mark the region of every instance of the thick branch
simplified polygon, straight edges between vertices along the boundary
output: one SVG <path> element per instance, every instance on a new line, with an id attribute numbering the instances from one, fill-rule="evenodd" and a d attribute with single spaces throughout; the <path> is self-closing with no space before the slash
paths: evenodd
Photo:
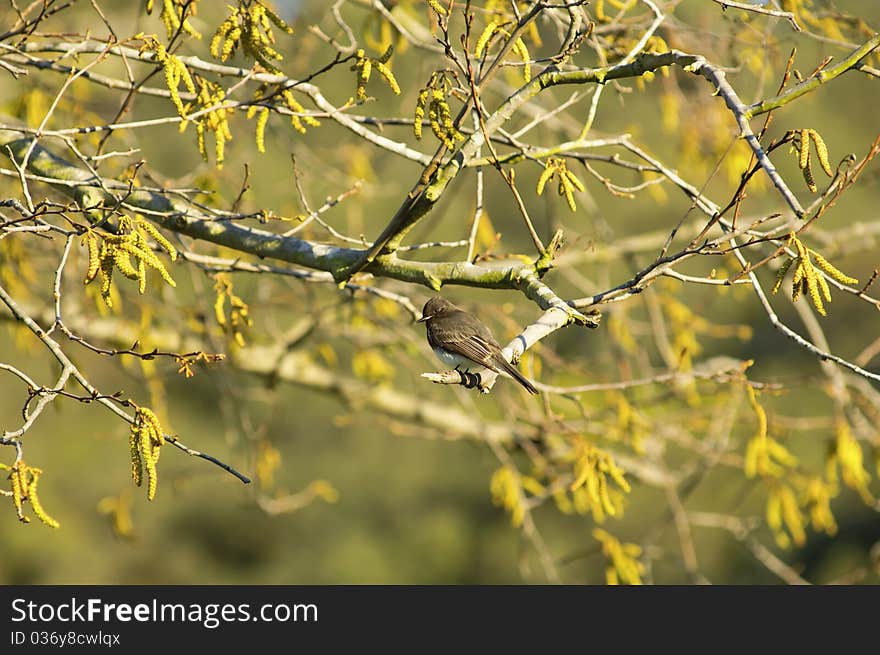
<path id="1" fill-rule="evenodd" d="M 880 33 L 876 33 L 873 37 L 857 48 L 836 66 L 826 70 L 822 70 L 801 83 L 775 97 L 752 104 L 748 108 L 745 118 L 748 119 L 784 106 L 799 97 L 816 89 L 820 86 L 844 73 L 851 69 L 856 68 L 863 59 L 880 45 Z"/>
<path id="2" fill-rule="evenodd" d="M 359 259 L 363 251 L 304 240 L 226 221 L 194 214 L 192 207 L 180 199 L 141 189 L 134 189 L 131 194 L 120 198 L 112 197 L 98 186 L 98 180 L 90 173 L 55 155 L 42 146 L 36 144 L 28 162 L 28 171 L 49 180 L 57 180 L 56 188 L 74 199 L 81 207 L 117 206 L 121 198 L 124 208 L 141 212 L 161 226 L 174 232 L 228 247 L 247 254 L 275 259 L 336 275 Z M 393 254 L 376 259 L 364 271 L 375 275 L 423 285 L 435 290 L 449 284 L 498 289 L 516 289 L 520 287 L 522 273 L 531 274 L 532 268 L 518 260 L 482 265 L 459 262 L 418 262 L 405 260 Z M 0 152 L 19 161 L 32 142 L 32 137 L 23 138 L 14 129 L 0 129 Z"/>

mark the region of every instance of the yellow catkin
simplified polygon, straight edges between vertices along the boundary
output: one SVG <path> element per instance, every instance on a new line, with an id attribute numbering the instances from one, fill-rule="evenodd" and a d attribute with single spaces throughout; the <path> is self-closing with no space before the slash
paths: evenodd
<path id="1" fill-rule="evenodd" d="M 301 118 L 303 122 L 312 127 L 317 127 L 321 125 L 320 121 L 316 118 L 306 112 L 305 108 L 299 105 L 297 110 L 303 114 Z"/>
<path id="2" fill-rule="evenodd" d="M 147 497 L 149 501 L 154 500 L 157 489 L 157 471 L 154 460 L 151 460 L 147 467 L 148 475 L 148 490 Z"/>
<path id="3" fill-rule="evenodd" d="M 171 37 L 180 26 L 180 20 L 175 10 L 172 0 L 163 0 L 163 7 L 159 17 L 163 22 L 166 28 L 168 36 Z"/>
<path id="4" fill-rule="evenodd" d="M 172 261 L 176 261 L 177 257 L 177 253 L 176 249 L 152 223 L 145 219 L 139 219 L 138 224 L 140 228 L 155 240 L 160 247 L 167 252 Z"/>
<path id="5" fill-rule="evenodd" d="M 815 531 L 824 531 L 830 536 L 834 536 L 837 532 L 838 528 L 830 507 L 831 493 L 828 486 L 818 477 L 812 477 L 809 482 L 807 488 L 803 494 L 803 499 L 809 510 L 811 525 Z"/>
<path id="6" fill-rule="evenodd" d="M 450 108 L 445 98 L 441 93 L 437 104 L 437 108 L 439 115 L 439 120 L 442 130 L 442 139 L 448 148 L 453 149 L 455 146 L 455 140 L 462 138 L 460 134 L 457 130 L 452 118 Z"/>
<path id="7" fill-rule="evenodd" d="M 436 0 L 427 0 L 428 4 L 438 15 L 442 16 L 446 16 L 447 12 L 445 8 Z"/>
<path id="8" fill-rule="evenodd" d="M 606 479 L 604 475 L 600 475 L 598 478 L 599 488 L 599 496 L 605 513 L 610 516 L 615 516 L 616 512 L 615 508 L 610 499 Z"/>
<path id="9" fill-rule="evenodd" d="M 799 257 L 794 259 L 797 263 L 793 277 L 792 282 L 794 286 L 799 285 L 805 276 L 805 271 L 804 258 Z"/>
<path id="10" fill-rule="evenodd" d="M 172 59 L 164 52 L 164 48 L 160 46 L 157 52 L 157 56 L 163 65 L 163 69 L 166 85 L 169 91 L 171 100 L 177 109 L 179 113 L 182 117 L 185 113 L 179 94 L 178 88 L 179 74 Z"/>
<path id="11" fill-rule="evenodd" d="M 623 471 L 612 461 L 610 462 L 609 473 L 617 485 L 626 493 L 630 493 L 631 487 L 627 480 L 625 479 Z"/>
<path id="12" fill-rule="evenodd" d="M 87 271 L 84 280 L 84 284 L 89 284 L 96 276 L 100 266 L 100 262 L 98 238 L 90 229 L 82 236 L 82 242 L 86 245 L 88 253 L 88 262 Z"/>
<path id="13" fill-rule="evenodd" d="M 613 566 L 609 566 L 605 568 L 606 585 L 611 586 L 617 586 L 620 584 L 620 580 L 616 571 Z"/>
<path id="14" fill-rule="evenodd" d="M 574 491 L 585 485 L 591 474 L 590 460 L 586 454 L 578 458 L 574 467 L 574 479 L 570 485 L 569 490 Z"/>
<path id="15" fill-rule="evenodd" d="M 303 124 L 299 117 L 295 115 L 291 115 L 290 120 L 291 125 L 295 130 L 301 134 L 306 134 L 306 129 Z"/>
<path id="16" fill-rule="evenodd" d="M 30 468 L 31 478 L 28 487 L 28 498 L 35 515 L 46 525 L 53 528 L 60 528 L 59 522 L 47 514 L 39 499 L 37 488 L 39 477 L 42 472 L 40 469 Z"/>
<path id="17" fill-rule="evenodd" d="M 170 275 L 164 265 L 152 251 L 147 246 L 141 247 L 129 241 L 125 241 L 118 245 L 118 249 L 133 255 L 143 260 L 149 266 L 157 270 L 163 279 L 169 286 L 176 287 L 176 283 Z M 134 279 L 137 279 L 136 270 Z"/>
<path id="18" fill-rule="evenodd" d="M 261 62 L 265 58 L 261 52 L 262 46 L 262 42 L 260 38 L 259 31 L 250 23 L 250 16 L 245 19 L 245 25 L 243 29 L 241 44 L 246 54 Z"/>
<path id="19" fill-rule="evenodd" d="M 576 213 L 577 209 L 573 193 L 573 185 L 570 181 L 567 176 L 562 175 L 560 178 L 566 200 L 571 211 Z"/>
<path id="20" fill-rule="evenodd" d="M 368 57 L 364 56 L 364 50 L 358 50 L 359 55 L 358 58 L 360 60 L 361 78 L 365 84 L 370 81 L 370 76 L 373 71 L 373 61 Z"/>
<path id="21" fill-rule="evenodd" d="M 647 40 L 645 47 L 645 52 L 660 53 L 668 52 L 670 49 L 665 40 L 661 36 L 654 35 Z"/>
<path id="22" fill-rule="evenodd" d="M 143 295 L 146 290 L 146 266 L 142 258 L 138 258 L 137 263 L 138 284 L 138 288 L 139 294 Z"/>
<path id="23" fill-rule="evenodd" d="M 196 126 L 197 134 L 197 143 L 198 149 L 204 160 L 207 160 L 207 153 L 205 141 L 205 128 L 204 123 L 200 122 Z"/>
<path id="24" fill-rule="evenodd" d="M 809 129 L 802 129 L 800 133 L 799 167 L 802 169 L 807 169 L 809 162 Z"/>
<path id="25" fill-rule="evenodd" d="M 183 31 L 193 37 L 193 38 L 200 39 L 202 38 L 202 35 L 196 30 L 192 26 L 187 17 L 183 22 Z"/>
<path id="26" fill-rule="evenodd" d="M 268 15 L 269 10 L 267 6 L 259 2 L 258 2 L 253 6 L 252 13 L 255 22 L 259 23 L 260 27 L 266 32 L 265 37 L 268 41 L 274 43 L 275 41 L 274 36 L 271 32 L 271 27 Z"/>
<path id="27" fill-rule="evenodd" d="M 425 108 L 427 104 L 429 93 L 429 89 L 425 88 L 420 91 L 416 105 L 414 116 L 414 135 L 417 139 L 421 139 L 422 135 L 422 124 L 425 114 Z"/>
<path id="28" fill-rule="evenodd" d="M 165 445 L 164 433 L 158 418 L 153 411 L 147 408 L 140 408 L 140 413 L 143 421 L 151 432 L 151 438 L 159 446 Z"/>
<path id="29" fill-rule="evenodd" d="M 601 521 L 604 516 L 604 511 L 602 501 L 600 494 L 600 488 L 601 476 L 597 475 L 592 469 L 586 482 L 585 487 L 587 495 L 591 502 L 592 510 L 597 521 Z"/>
<path id="30" fill-rule="evenodd" d="M 861 447 L 858 442 L 853 436 L 849 426 L 845 421 L 839 421 L 836 432 L 836 440 L 833 452 L 833 457 L 829 459 L 828 464 L 832 466 L 833 476 L 828 479 L 836 479 L 836 471 L 833 467 L 835 461 L 839 465 L 843 480 L 846 485 L 858 492 L 866 504 L 871 505 L 875 502 L 868 488 L 870 476 L 864 467 L 863 455 Z"/>
<path id="31" fill-rule="evenodd" d="M 384 79 L 391 89 L 396 95 L 400 95 L 401 91 L 397 81 L 389 67 L 381 61 L 375 61 L 374 65 L 381 76 Z"/>
<path id="32" fill-rule="evenodd" d="M 226 61 L 238 46 L 240 42 L 242 34 L 242 29 L 237 26 L 230 30 L 224 43 L 221 53 L 221 61 Z"/>
<path id="33" fill-rule="evenodd" d="M 147 497 L 149 501 L 154 499 L 157 487 L 157 472 L 149 430 L 147 428 L 139 418 L 136 418 L 141 458 L 143 462 L 146 473 L 148 489 Z"/>
<path id="34" fill-rule="evenodd" d="M 831 296 L 829 286 L 824 276 L 818 274 L 817 279 L 820 289 L 824 298 L 826 302 L 831 302 Z"/>
<path id="35" fill-rule="evenodd" d="M 810 251 L 817 266 L 834 279 L 845 284 L 857 284 L 859 280 L 846 275 L 834 266 L 820 254 L 815 251 Z"/>
<path id="36" fill-rule="evenodd" d="M 815 270 L 811 269 L 807 274 L 806 281 L 808 294 L 812 302 L 816 309 L 822 316 L 826 316 L 826 312 L 820 294 L 818 279 L 819 277 Z"/>
<path id="37" fill-rule="evenodd" d="M 446 96 L 441 96 L 438 103 L 439 116 L 444 132 L 450 140 L 453 138 L 456 133 L 456 128 L 453 122 L 449 105 L 445 97 Z"/>
<path id="38" fill-rule="evenodd" d="M 637 544 L 623 543 L 604 530 L 597 528 L 592 531 L 593 536 L 601 545 L 601 550 L 608 563 L 605 569 L 606 582 L 610 585 L 616 585 L 622 583 L 636 585 L 642 584 L 641 575 L 645 572 L 645 567 L 638 559 L 642 553 L 642 549 Z"/>
<path id="39" fill-rule="evenodd" d="M 161 263 L 157 266 L 153 266 L 154 269 L 158 271 L 163 280 L 171 287 L 176 288 L 176 282 L 171 276 L 168 272 L 166 268 Z"/>
<path id="40" fill-rule="evenodd" d="M 578 446 L 578 456 L 574 465 L 573 475 L 574 479 L 568 489 L 573 495 L 574 509 L 580 513 L 592 512 L 596 521 L 602 521 L 605 516 L 614 516 L 619 510 L 613 499 L 607 478 L 610 476 L 620 489 L 628 493 L 631 489 L 623 476 L 623 472 L 619 469 L 610 455 L 585 443 Z"/>
<path id="41" fill-rule="evenodd" d="M 485 28 L 478 39 L 476 44 L 474 53 L 475 57 L 479 59 L 482 55 L 483 51 L 498 28 L 498 23 L 492 20 Z"/>
<path id="42" fill-rule="evenodd" d="M 524 80 L 527 84 L 531 80 L 530 55 L 524 41 L 518 37 L 514 43 L 513 49 L 519 56 L 523 64 L 523 74 Z"/>
<path id="43" fill-rule="evenodd" d="M 790 258 L 782 264 L 776 273 L 776 277 L 774 285 L 772 288 L 772 293 L 777 293 L 781 286 L 783 282 L 785 276 L 790 268 L 792 264 L 795 260 L 794 258 Z"/>
<path id="44" fill-rule="evenodd" d="M 744 473 L 747 478 L 753 478 L 756 476 L 758 467 L 758 449 L 753 444 L 754 440 L 748 444 L 744 459 Z"/>
<path id="45" fill-rule="evenodd" d="M 185 12 L 189 3 L 177 9 L 174 4 L 173 0 L 163 0 L 163 8 L 160 17 L 165 25 L 168 38 L 173 37 L 176 32 L 180 30 L 196 39 L 201 39 L 201 34 L 193 28 L 185 14 Z M 195 14 L 195 8 L 191 12 Z"/>
<path id="46" fill-rule="evenodd" d="M 296 100 L 291 91 L 285 90 L 282 95 L 286 105 L 291 111 L 302 115 L 301 117 L 295 114 L 291 116 L 291 123 L 297 131 L 304 134 L 306 130 L 302 123 L 314 127 L 320 126 L 320 122 L 316 119 L 308 114 L 302 104 Z"/>
<path id="47" fill-rule="evenodd" d="M 256 121 L 255 136 L 256 145 L 260 153 L 265 153 L 265 129 L 269 118 L 270 110 L 264 106 L 260 111 Z"/>
<path id="48" fill-rule="evenodd" d="M 170 78 L 172 82 L 169 86 L 169 90 L 176 108 L 181 117 L 186 117 L 186 111 L 179 96 L 178 87 L 182 80 L 186 89 L 191 93 L 195 93 L 195 86 L 187 68 L 180 59 L 168 53 L 166 61 L 166 71 L 169 67 L 172 71 Z M 166 75 L 166 80 L 170 77 Z"/>
<path id="49" fill-rule="evenodd" d="M 802 261 L 803 274 L 803 278 L 809 283 L 812 279 L 816 277 L 818 274 L 809 257 L 805 257 Z"/>
<path id="50" fill-rule="evenodd" d="M 445 133 L 439 121 L 438 104 L 437 99 L 432 99 L 429 106 L 428 119 L 433 132 L 438 139 L 445 142 Z"/>
<path id="51" fill-rule="evenodd" d="M 286 23 L 271 7 L 264 5 L 263 7 L 266 15 L 271 22 L 277 27 L 288 34 L 292 34 L 294 31 L 293 27 Z"/>
<path id="52" fill-rule="evenodd" d="M 136 486 L 141 486 L 143 478 L 143 462 L 140 450 L 140 436 L 135 424 L 130 427 L 129 441 L 131 470 L 132 478 Z"/>
<path id="53" fill-rule="evenodd" d="M 768 497 L 765 512 L 765 516 L 768 526 L 772 531 L 777 532 L 782 528 L 782 504 L 780 495 L 774 491 L 769 494 Z"/>
<path id="54" fill-rule="evenodd" d="M 146 263 L 152 267 L 159 265 L 163 265 L 156 255 L 147 247 L 139 245 L 135 237 L 130 238 L 115 244 L 115 250 L 124 253 L 140 258 L 144 259 Z"/>
<path id="55" fill-rule="evenodd" d="M 17 515 L 20 521 L 26 523 L 30 522 L 29 518 L 24 515 L 23 510 L 23 501 L 26 497 L 26 487 L 23 483 L 20 473 L 25 466 L 20 460 L 12 468 L 9 476 L 13 498 L 13 502 L 16 509 Z"/>
<path id="56" fill-rule="evenodd" d="M 358 81 L 358 89 L 357 94 L 359 99 L 366 98 L 364 89 L 371 76 L 372 68 L 372 62 L 365 54 L 363 50 L 357 50 L 357 67 L 359 72 Z"/>
<path id="57" fill-rule="evenodd" d="M 517 526 L 521 524 L 524 512 L 519 491 L 518 476 L 510 467 L 504 466 L 493 473 L 490 482 L 490 488 L 493 504 L 501 506 L 510 511 L 512 523 Z"/>
<path id="58" fill-rule="evenodd" d="M 225 148 L 226 134 L 222 131 L 219 130 L 215 132 L 215 155 L 216 165 L 219 169 L 223 167 L 225 156 Z"/>
<path id="59" fill-rule="evenodd" d="M 102 276 L 100 293 L 107 307 L 112 308 L 111 289 L 114 262 L 112 253 L 107 253 L 110 255 L 102 258 L 100 268 Z"/>
<path id="60" fill-rule="evenodd" d="M 783 520 L 796 545 L 801 547 L 806 541 L 806 535 L 804 530 L 802 518 L 795 495 L 789 487 L 786 485 L 782 487 L 781 496 L 781 508 Z"/>
<path id="61" fill-rule="evenodd" d="M 775 440 L 768 438 L 766 441 L 767 453 L 783 465 L 787 467 L 793 467 L 797 465 L 797 458 L 781 444 Z"/>
<path id="62" fill-rule="evenodd" d="M 565 173 L 565 168 L 561 168 L 559 176 L 559 195 L 564 196 L 569 208 L 572 211 L 577 211 L 577 206 L 574 201 L 574 186 L 571 181 Z"/>
<path id="63" fill-rule="evenodd" d="M 227 322 L 224 310 L 226 295 L 218 289 L 214 304 L 215 319 L 220 326 L 226 326 Z"/>
<path id="64" fill-rule="evenodd" d="M 173 0 L 163 0 L 163 8 L 161 17 L 166 26 L 167 32 L 169 38 L 173 36 L 175 32 L 183 26 L 181 19 L 183 15 L 178 16 Z"/>
<path id="65" fill-rule="evenodd" d="M 796 301 L 800 293 L 801 284 L 804 279 L 804 270 L 803 258 L 799 257 L 796 259 L 797 263 L 793 277 L 792 284 L 792 300 Z"/>
<path id="66" fill-rule="evenodd" d="M 566 169 L 564 173 L 578 191 L 583 192 L 585 191 L 585 187 L 581 181 L 570 171 Z"/>
<path id="67" fill-rule="evenodd" d="M 808 132 L 810 138 L 814 143 L 819 161 L 823 171 L 830 177 L 834 176 L 831 168 L 829 158 L 827 146 L 822 138 L 816 130 L 810 129 Z"/>
<path id="68" fill-rule="evenodd" d="M 115 249 L 113 253 L 115 266 L 126 278 L 136 280 L 138 279 L 138 273 L 136 268 L 131 263 L 129 254 L 120 249 Z"/>
<path id="69" fill-rule="evenodd" d="M 749 402 L 758 420 L 758 429 L 755 438 L 762 439 L 766 438 L 768 433 L 768 425 L 766 413 L 764 409 L 757 400 L 757 395 L 754 389 L 749 384 L 746 387 Z"/>
<path id="70" fill-rule="evenodd" d="M 210 54 L 215 58 L 221 58 L 221 44 L 223 44 L 225 49 L 226 36 L 232 27 L 227 18 L 227 20 L 220 24 L 212 37 L 209 47 Z M 225 61 L 224 57 L 221 61 Z"/>
<path id="71" fill-rule="evenodd" d="M 546 184 L 553 176 L 557 169 L 556 165 L 552 161 L 548 160 L 545 165 L 545 167 L 538 180 L 536 188 L 536 193 L 538 196 L 542 195 Z"/>
<path id="72" fill-rule="evenodd" d="M 805 168 L 803 168 L 803 176 L 806 183 L 811 192 L 816 193 L 817 191 L 817 186 L 814 179 L 811 168 L 810 163 L 808 158 L 807 164 Z"/>

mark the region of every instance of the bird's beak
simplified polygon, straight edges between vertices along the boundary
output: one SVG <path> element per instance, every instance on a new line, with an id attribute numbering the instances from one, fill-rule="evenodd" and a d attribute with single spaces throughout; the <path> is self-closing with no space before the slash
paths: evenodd
<path id="1" fill-rule="evenodd" d="M 423 323 L 433 317 L 430 315 L 424 315 L 426 316 L 422 316 L 422 318 L 416 320 L 416 323 Z"/>

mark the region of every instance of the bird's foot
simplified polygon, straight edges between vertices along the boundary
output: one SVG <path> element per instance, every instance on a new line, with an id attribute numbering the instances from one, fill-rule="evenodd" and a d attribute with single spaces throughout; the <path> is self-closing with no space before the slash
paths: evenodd
<path id="1" fill-rule="evenodd" d="M 477 388 L 482 393 L 487 393 L 490 391 L 483 386 L 481 377 L 479 373 L 473 373 L 469 371 L 463 371 L 458 368 L 454 369 L 458 372 L 461 379 L 462 386 L 469 389 Z"/>

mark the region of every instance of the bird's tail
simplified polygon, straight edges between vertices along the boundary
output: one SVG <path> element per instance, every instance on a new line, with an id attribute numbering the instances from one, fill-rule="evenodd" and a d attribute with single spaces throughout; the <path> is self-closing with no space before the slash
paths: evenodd
<path id="1" fill-rule="evenodd" d="M 532 394 L 537 394 L 539 393 L 531 381 L 530 381 L 512 364 L 502 357 L 500 356 L 494 359 L 500 367 Z"/>

